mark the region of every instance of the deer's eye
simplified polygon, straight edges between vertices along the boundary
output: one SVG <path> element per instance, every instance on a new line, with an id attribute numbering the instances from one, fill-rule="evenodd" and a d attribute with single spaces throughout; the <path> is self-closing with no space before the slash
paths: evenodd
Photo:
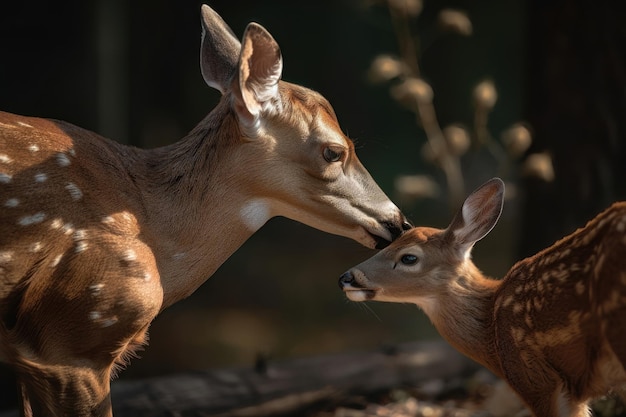
<path id="1" fill-rule="evenodd" d="M 328 146 L 330 147 L 325 147 L 323 150 L 323 156 L 325 160 L 329 163 L 337 162 L 341 160 L 343 156 L 344 152 L 344 150 L 340 148 L 336 147 L 332 147 Z"/>
<path id="2" fill-rule="evenodd" d="M 418 261 L 418 257 L 414 255 L 410 254 L 406 254 L 402 256 L 400 260 L 402 264 L 409 265 L 413 265 L 417 263 Z"/>

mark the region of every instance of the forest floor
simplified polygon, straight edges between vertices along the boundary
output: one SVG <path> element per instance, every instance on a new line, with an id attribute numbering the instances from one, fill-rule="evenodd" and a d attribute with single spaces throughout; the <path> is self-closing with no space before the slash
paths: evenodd
<path id="1" fill-rule="evenodd" d="M 434 380 L 417 389 L 396 389 L 375 398 L 360 397 L 335 407 L 330 407 L 324 411 L 315 411 L 305 417 L 531 417 L 531 414 L 506 383 L 484 370 L 480 370 L 468 378 L 459 378 L 448 381 Z M 608 395 L 592 402 L 593 417 L 626 417 L 626 407 L 623 399 L 618 395 Z"/>

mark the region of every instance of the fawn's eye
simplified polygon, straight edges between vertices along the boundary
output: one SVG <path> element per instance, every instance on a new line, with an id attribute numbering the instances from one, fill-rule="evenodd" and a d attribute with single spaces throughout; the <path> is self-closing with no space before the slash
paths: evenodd
<path id="1" fill-rule="evenodd" d="M 337 162 L 337 161 L 341 160 L 343 156 L 344 150 L 338 147 L 332 147 L 328 146 L 323 149 L 323 156 L 325 160 L 329 163 Z"/>
<path id="2" fill-rule="evenodd" d="M 402 256 L 400 260 L 402 264 L 409 265 L 413 265 L 417 263 L 419 261 L 418 260 L 417 256 L 410 254 L 406 254 Z"/>

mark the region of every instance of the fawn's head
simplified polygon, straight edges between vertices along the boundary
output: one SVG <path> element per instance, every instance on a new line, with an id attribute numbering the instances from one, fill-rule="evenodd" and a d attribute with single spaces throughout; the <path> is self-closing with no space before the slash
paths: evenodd
<path id="1" fill-rule="evenodd" d="M 355 301 L 372 300 L 394 302 L 410 302 L 426 308 L 452 285 L 463 279 L 464 273 L 475 268 L 470 259 L 471 250 L 474 244 L 488 234 L 499 218 L 503 203 L 504 183 L 499 179 L 495 178 L 484 184 L 468 197 L 450 225 L 444 230 L 425 227 L 417 227 L 407 232 L 386 248 L 367 260 L 346 272 L 340 277 L 339 284 L 350 300 Z"/>
<path id="2" fill-rule="evenodd" d="M 278 44 L 263 27 L 255 23 L 248 24 L 240 44 L 226 23 L 207 5 L 202 7 L 203 32 L 201 54 L 201 68 L 205 82 L 222 93 L 222 104 L 227 103 L 236 120 L 239 141 L 230 152 L 238 165 L 246 167 L 239 170 L 244 177 L 239 183 L 251 197 L 241 216 L 250 229 L 256 230 L 273 216 L 285 216 L 324 231 L 352 238 L 369 247 L 383 246 L 410 227 L 398 209 L 377 185 L 356 156 L 353 143 L 342 133 L 332 107 L 320 94 L 300 86 L 281 81 L 282 59 Z"/>

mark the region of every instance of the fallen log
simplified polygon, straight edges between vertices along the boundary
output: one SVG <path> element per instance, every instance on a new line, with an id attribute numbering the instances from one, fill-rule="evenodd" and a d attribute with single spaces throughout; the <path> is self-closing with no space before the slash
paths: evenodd
<path id="1" fill-rule="evenodd" d="M 431 380 L 452 378 L 471 374 L 478 369 L 478 365 L 461 355 L 443 341 L 407 343 L 370 352 L 354 352 L 260 363 L 255 367 L 223 369 L 184 373 L 142 380 L 115 381 L 112 387 L 114 417 L 216 416 L 223 417 L 261 417 L 295 413 L 317 403 L 325 401 L 333 402 L 343 397 L 358 395 L 370 395 L 395 388 L 414 387 Z"/>

